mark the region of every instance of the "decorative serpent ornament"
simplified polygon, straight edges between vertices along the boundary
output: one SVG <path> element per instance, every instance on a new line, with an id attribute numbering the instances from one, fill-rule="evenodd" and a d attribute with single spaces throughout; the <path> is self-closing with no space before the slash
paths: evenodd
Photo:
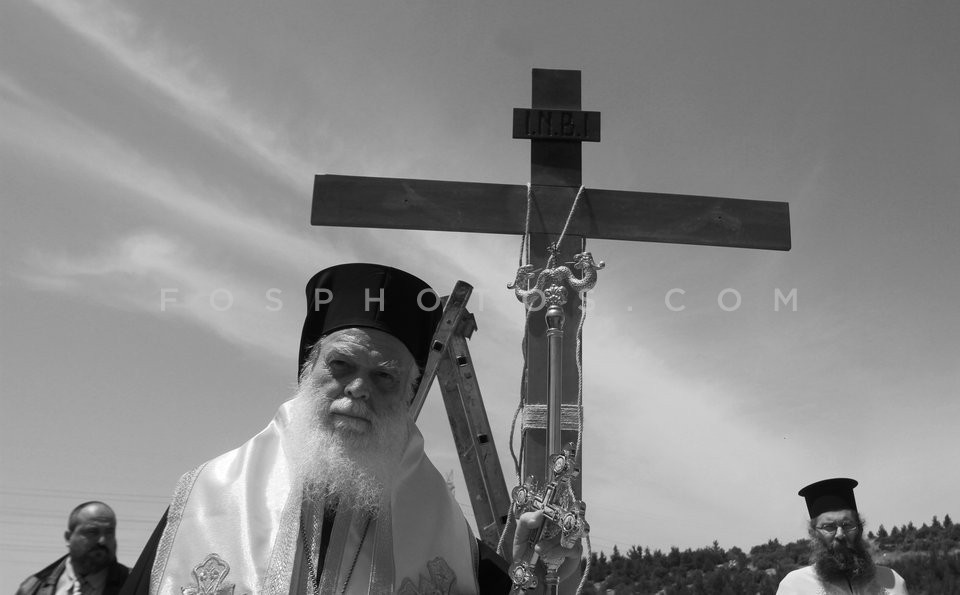
<path id="1" fill-rule="evenodd" d="M 514 289 L 515 295 L 519 301 L 526 303 L 528 299 L 542 289 L 543 280 L 540 276 L 541 269 L 535 269 L 532 264 L 527 264 L 519 267 L 514 281 L 507 284 L 507 289 Z M 530 281 L 536 277 L 537 279 L 533 287 L 530 287 Z M 528 289 L 522 289 L 522 287 L 528 287 Z"/>
<path id="2" fill-rule="evenodd" d="M 591 290 L 595 286 L 597 279 L 597 271 L 604 268 L 604 261 L 595 261 L 590 252 L 583 252 L 574 256 L 574 268 L 582 271 L 581 277 L 577 278 L 572 270 L 564 265 L 536 270 L 533 265 L 529 264 L 519 267 L 514 282 L 507 284 L 507 289 L 513 289 L 517 299 L 530 307 L 532 300 L 536 297 L 544 298 L 551 305 L 563 305 L 566 301 L 566 286 L 578 293 L 584 293 Z"/>

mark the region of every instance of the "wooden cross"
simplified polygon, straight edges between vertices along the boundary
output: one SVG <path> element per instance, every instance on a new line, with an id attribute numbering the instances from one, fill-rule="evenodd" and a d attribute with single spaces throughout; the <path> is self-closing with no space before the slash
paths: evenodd
<path id="1" fill-rule="evenodd" d="M 612 190 L 585 189 L 562 244 L 560 261 L 570 261 L 574 254 L 584 251 L 586 238 L 645 241 L 782 250 L 791 249 L 788 203 Z M 312 225 L 392 228 L 487 233 L 524 234 L 527 206 L 527 186 L 483 183 L 326 175 L 316 175 L 311 220 Z M 513 138 L 531 139 L 531 263 L 541 268 L 548 258 L 548 247 L 558 239 L 581 183 L 582 141 L 600 141 L 600 113 L 581 111 L 580 71 L 533 69 L 532 109 L 514 109 Z M 545 324 L 542 316 L 531 315 L 527 340 L 528 404 L 546 404 L 547 396 Z M 548 456 L 545 430 L 529 430 L 524 433 L 525 467 L 523 477 L 532 474 L 546 482 L 544 470 Z M 563 404 L 576 404 L 578 380 L 572 331 L 563 345 Z M 581 311 L 579 297 L 572 293 L 565 309 L 567 329 L 576 329 Z M 563 442 L 576 440 L 575 430 L 564 430 Z"/>

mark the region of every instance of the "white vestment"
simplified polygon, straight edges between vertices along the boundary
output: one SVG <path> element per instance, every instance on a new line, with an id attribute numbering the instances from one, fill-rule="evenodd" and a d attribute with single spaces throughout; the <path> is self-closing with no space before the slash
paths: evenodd
<path id="1" fill-rule="evenodd" d="M 341 592 L 347 582 L 346 593 L 476 593 L 477 543 L 460 509 L 443 478 L 424 454 L 422 434 L 414 427 L 400 463 L 400 473 L 384 497 L 379 516 L 369 520 L 344 511 L 336 515 L 321 577 L 315 577 L 316 558 L 321 535 L 323 503 L 303 502 L 302 489 L 292 480 L 284 436 L 297 398 L 283 404 L 270 424 L 244 445 L 209 462 L 182 477 L 173 498 L 152 570 L 150 590 L 151 595 L 282 595 L 312 592 L 319 581 L 319 593 Z"/>
<path id="2" fill-rule="evenodd" d="M 813 566 L 808 566 L 791 572 L 785 576 L 781 582 L 776 595 L 907 595 L 905 583 L 901 576 L 889 568 L 876 566 L 876 575 L 868 584 L 852 586 L 845 583 L 833 583 L 822 580 L 817 574 Z"/>

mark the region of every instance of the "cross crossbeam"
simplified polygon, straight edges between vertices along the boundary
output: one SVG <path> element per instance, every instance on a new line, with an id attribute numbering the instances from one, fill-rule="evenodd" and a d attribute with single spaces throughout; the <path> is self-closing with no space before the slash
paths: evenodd
<path id="1" fill-rule="evenodd" d="M 526 213 L 527 187 L 522 185 L 329 175 L 318 175 L 315 180 L 312 225 L 365 227 L 504 234 L 523 234 Z M 584 192 L 567 234 L 599 239 L 659 242 L 780 250 L 790 250 L 789 212 L 787 203 L 701 196 L 589 189 Z M 562 230 L 578 187 L 539 188 L 534 186 L 529 232 L 538 234 L 557 233 Z"/>

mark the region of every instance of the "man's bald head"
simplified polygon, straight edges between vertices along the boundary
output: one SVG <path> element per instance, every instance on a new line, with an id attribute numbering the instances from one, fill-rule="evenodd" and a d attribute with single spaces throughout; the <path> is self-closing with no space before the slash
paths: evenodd
<path id="1" fill-rule="evenodd" d="M 68 528 L 64 536 L 69 551 L 71 563 L 78 575 L 83 576 L 100 571 L 116 561 L 116 516 L 111 507 L 101 501 L 89 501 L 76 506 L 68 517 Z"/>

